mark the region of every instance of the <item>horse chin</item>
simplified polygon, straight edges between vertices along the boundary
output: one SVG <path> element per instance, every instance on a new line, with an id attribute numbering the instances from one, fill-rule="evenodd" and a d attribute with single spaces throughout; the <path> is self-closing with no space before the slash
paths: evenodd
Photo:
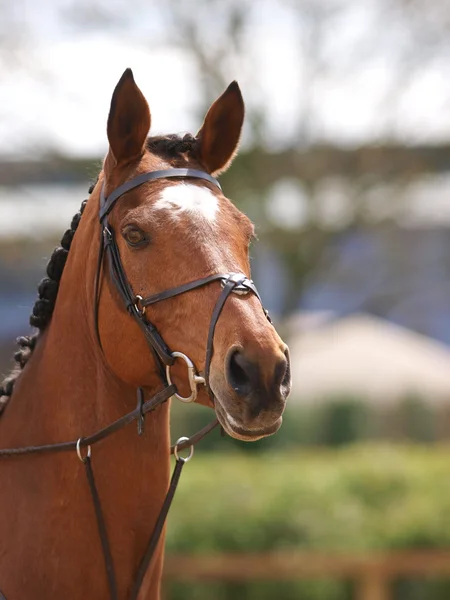
<path id="1" fill-rule="evenodd" d="M 282 422 L 282 415 L 276 421 L 265 427 L 250 428 L 240 423 L 225 410 L 216 396 L 215 401 L 215 411 L 219 422 L 227 434 L 236 439 L 249 442 L 258 440 L 276 433 L 281 426 Z"/>

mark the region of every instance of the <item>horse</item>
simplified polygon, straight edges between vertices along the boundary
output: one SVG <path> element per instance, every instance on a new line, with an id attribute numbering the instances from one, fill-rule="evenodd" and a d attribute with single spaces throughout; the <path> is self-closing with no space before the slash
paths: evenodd
<path id="1" fill-rule="evenodd" d="M 228 168 L 236 154 L 244 118 L 244 104 L 238 83 L 234 81 L 211 106 L 197 135 L 150 136 L 151 115 L 148 104 L 128 68 L 113 91 L 107 126 L 109 148 L 96 182 L 50 259 L 30 321 L 38 332 L 18 339 L 17 366 L 0 387 L 0 446 L 5 454 L 0 457 L 0 589 L 7 600 L 96 600 L 112 598 L 157 600 L 160 596 L 165 533 L 160 518 L 170 482 L 169 397 L 193 400 L 212 408 L 225 434 L 248 442 L 273 434 L 279 429 L 290 388 L 289 352 L 270 321 L 250 276 L 249 244 L 254 236 L 254 225 L 224 196 L 216 177 Z M 137 590 L 133 586 L 151 531 L 163 530 Z M 116 422 L 125 424 L 96 444 L 100 432 Z M 25 447 L 25 454 L 6 454 L 4 449 Z M 138 427 L 126 423 L 123 415 L 131 415 Z"/>

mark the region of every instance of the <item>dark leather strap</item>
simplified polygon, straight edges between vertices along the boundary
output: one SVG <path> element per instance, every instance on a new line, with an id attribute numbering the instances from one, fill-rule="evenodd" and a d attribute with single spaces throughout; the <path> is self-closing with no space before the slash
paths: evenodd
<path id="1" fill-rule="evenodd" d="M 98 323 L 99 317 L 99 301 L 101 289 L 104 249 L 103 230 L 101 230 L 100 235 L 99 252 L 97 262 L 95 278 L 94 285 L 94 324 L 96 336 L 101 349 L 102 347 Z"/>
<path id="2" fill-rule="evenodd" d="M 98 530 L 103 552 L 107 577 L 111 600 L 118 600 L 118 593 L 114 565 L 111 554 L 110 545 L 100 500 L 92 468 L 90 456 L 86 456 L 83 461 L 95 512 Z"/>
<path id="3" fill-rule="evenodd" d="M 239 282 L 233 287 L 233 291 L 240 292 L 252 291 L 258 298 L 262 302 L 258 292 L 252 280 L 249 280 L 245 275 L 238 273 L 218 273 L 173 288 L 160 292 L 139 300 L 140 306 L 145 307 L 192 290 L 206 285 L 214 281 L 219 280 L 226 281 L 235 276 L 239 278 Z"/>
<path id="4" fill-rule="evenodd" d="M 141 587 L 144 578 L 159 541 L 168 513 L 172 503 L 185 461 L 181 457 L 176 462 L 168 490 L 152 533 L 146 550 L 139 567 L 131 593 L 130 600 L 137 600 Z"/>
<path id="5" fill-rule="evenodd" d="M 112 282 L 119 293 L 127 310 L 135 319 L 143 333 L 158 362 L 164 365 L 172 365 L 174 362 L 171 352 L 156 328 L 152 323 L 143 317 L 137 306 L 137 299 L 130 285 L 127 280 L 122 264 L 118 247 L 111 226 L 104 227 L 105 248 L 108 255 L 110 275 Z M 167 383 L 165 377 L 165 370 L 160 368 L 160 372 L 163 382 Z"/>
<path id="6" fill-rule="evenodd" d="M 214 274 L 201 279 L 200 279 L 160 292 L 147 297 L 140 300 L 140 304 L 142 307 L 146 307 L 161 301 L 184 293 L 203 286 L 217 280 L 223 280 L 227 278 L 229 274 Z"/>
<path id="7" fill-rule="evenodd" d="M 128 282 L 121 262 L 119 250 L 111 226 L 104 226 L 103 233 L 105 249 L 108 252 L 110 276 L 126 307 L 127 311 L 130 312 L 132 307 L 135 302 L 135 296 Z"/>
<path id="8" fill-rule="evenodd" d="M 169 168 L 171 169 L 161 170 L 144 173 L 135 177 L 116 188 L 107 198 L 104 195 L 104 186 L 102 187 L 101 196 L 101 203 L 99 217 L 101 221 L 107 216 L 112 209 L 115 203 L 122 195 L 147 182 L 167 178 L 190 178 L 203 179 L 221 189 L 219 182 L 213 177 L 207 173 L 199 170 L 186 168 Z"/>
<path id="9" fill-rule="evenodd" d="M 99 495 L 92 468 L 90 456 L 88 454 L 83 461 L 96 516 L 97 525 L 102 546 L 111 600 L 117 600 L 118 595 L 113 561 L 105 522 Z M 142 582 L 157 545 L 178 484 L 184 462 L 179 458 L 176 463 L 167 494 L 159 514 L 145 553 L 141 562 L 133 587 L 133 593 L 131 600 L 137 599 Z M 62 444 L 47 446 L 22 448 L 11 450 L 0 450 L 0 458 L 20 454 L 38 453 L 43 447 L 47 451 L 72 450 L 76 449 L 76 443 L 69 442 L 61 449 Z M 216 419 L 191 437 L 177 444 L 177 450 L 180 451 L 196 444 L 215 428 L 219 423 Z M 112 434 L 116 429 L 108 427 L 90 437 L 83 440 L 80 445 L 92 444 L 99 440 L 99 434 L 107 430 Z M 137 409 L 143 414 L 155 407 L 154 401 L 156 397 L 142 405 L 138 405 Z M 120 419 L 112 425 L 122 422 L 125 426 L 128 421 Z M 6 600 L 5 596 L 0 592 L 0 600 Z M 175 446 L 171 446 L 171 454 L 174 454 Z M 127 418 L 136 411 L 126 416 Z M 27 452 L 15 452 L 22 450 Z"/>
<path id="10" fill-rule="evenodd" d="M 215 329 L 218 320 L 224 305 L 228 297 L 236 287 L 243 284 L 247 279 L 245 275 L 238 276 L 234 275 L 229 277 L 224 286 L 223 290 L 218 299 L 214 308 L 211 318 L 207 341 L 207 347 L 205 363 L 205 371 L 204 375 L 207 389 L 212 400 L 214 401 L 213 395 L 209 383 L 210 370 L 213 352 L 213 344 Z"/>
<path id="11" fill-rule="evenodd" d="M 186 440 L 175 445 L 171 446 L 170 453 L 173 454 L 176 446 L 178 451 L 181 451 L 192 446 L 194 446 L 219 425 L 219 420 L 215 419 L 200 430 L 195 434 Z"/>
<path id="12" fill-rule="evenodd" d="M 141 406 L 137 406 L 134 410 L 93 434 L 87 437 L 82 438 L 80 442 L 80 447 L 86 447 L 97 443 L 151 411 L 161 404 L 167 401 L 176 391 L 176 385 L 170 385 L 161 391 Z M 39 454 L 66 451 L 76 451 L 78 440 L 72 441 L 45 445 L 6 449 L 0 449 L 0 458 L 24 455 L 27 454 Z"/>

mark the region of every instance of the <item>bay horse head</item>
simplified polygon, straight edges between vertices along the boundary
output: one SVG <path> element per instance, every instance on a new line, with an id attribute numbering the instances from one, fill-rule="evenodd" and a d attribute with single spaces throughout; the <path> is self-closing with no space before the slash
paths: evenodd
<path id="1" fill-rule="evenodd" d="M 242 274 L 250 287 L 237 285 L 226 299 L 219 315 L 214 316 L 216 304 L 226 280 L 222 278 L 156 302 L 137 307 L 155 327 L 169 349 L 188 357 L 200 374 L 207 375 L 207 387 L 200 386 L 197 402 L 214 407 L 221 425 L 229 435 L 242 440 L 255 440 L 278 431 L 290 386 L 289 351 L 268 319 L 250 279 L 249 246 L 254 234 L 253 224 L 224 194 L 213 178 L 227 169 L 236 154 L 244 118 L 244 104 L 238 84 L 234 81 L 211 106 L 197 135 L 148 137 L 152 120 L 148 104 L 128 68 L 117 84 L 112 99 L 107 128 L 109 147 L 102 172 L 93 193 L 107 200 L 115 190 L 144 174 L 161 173 L 157 178 L 139 184 L 120 196 L 108 212 L 108 227 L 115 232 L 115 244 L 128 285 L 135 297 L 141 299 L 218 274 Z M 108 365 L 120 379 L 136 387 L 154 388 L 155 360 L 137 323 L 130 318 L 110 278 L 98 293 L 98 329 L 100 342 Z M 190 395 L 185 361 L 178 360 L 168 371 L 181 396 Z M 169 170 L 189 168 L 188 177 L 171 178 Z M 210 335 L 209 358 L 207 344 Z"/>

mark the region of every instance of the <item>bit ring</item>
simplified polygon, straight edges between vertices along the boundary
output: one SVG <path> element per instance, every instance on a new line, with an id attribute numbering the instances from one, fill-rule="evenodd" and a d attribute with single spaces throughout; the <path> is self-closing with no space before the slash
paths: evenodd
<path id="1" fill-rule="evenodd" d="M 76 449 L 77 455 L 79 459 L 82 463 L 86 463 L 86 459 L 90 459 L 91 455 L 91 446 L 87 444 L 87 448 L 86 455 L 84 456 L 82 455 L 81 450 L 81 443 L 83 438 L 79 438 L 76 445 Z"/>
<path id="2" fill-rule="evenodd" d="M 197 386 L 200 384 L 205 384 L 205 379 L 201 376 L 196 373 L 195 367 L 192 361 L 184 354 L 180 352 L 172 352 L 172 357 L 182 359 L 186 364 L 188 373 L 188 377 L 191 393 L 188 397 L 184 397 L 175 392 L 174 396 L 182 402 L 187 403 L 195 401 L 197 397 L 198 391 Z M 166 376 L 170 386 L 172 382 L 170 371 L 171 365 L 166 365 Z"/>
<path id="3" fill-rule="evenodd" d="M 192 443 L 189 447 L 189 454 L 187 457 L 183 457 L 178 454 L 178 445 L 183 442 L 188 441 L 189 441 L 189 438 L 185 437 L 180 437 L 177 441 L 174 447 L 174 455 L 177 461 L 182 461 L 180 462 L 186 463 L 190 461 L 193 456 L 194 452 L 194 446 Z"/>

